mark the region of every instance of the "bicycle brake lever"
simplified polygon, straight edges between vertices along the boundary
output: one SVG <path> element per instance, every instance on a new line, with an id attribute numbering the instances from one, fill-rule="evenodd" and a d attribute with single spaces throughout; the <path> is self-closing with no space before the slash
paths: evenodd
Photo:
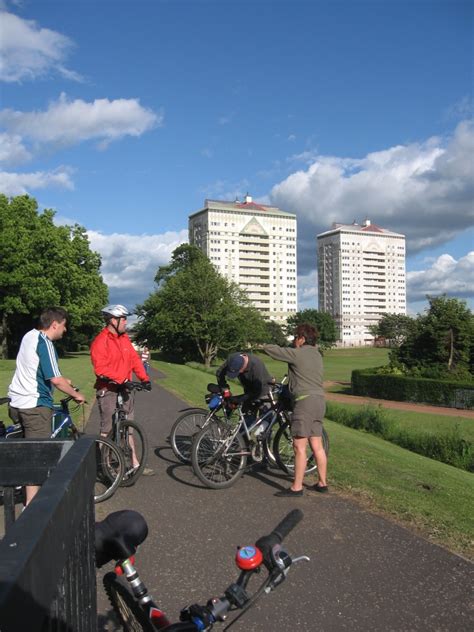
<path id="1" fill-rule="evenodd" d="M 295 558 L 292 558 L 292 562 L 293 564 L 301 561 L 310 561 L 310 557 L 306 556 L 307 555 L 303 555 Z"/>

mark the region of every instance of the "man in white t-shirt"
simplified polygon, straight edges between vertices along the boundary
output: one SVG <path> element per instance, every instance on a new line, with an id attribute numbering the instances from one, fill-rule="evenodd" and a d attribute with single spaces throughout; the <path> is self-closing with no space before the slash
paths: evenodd
<path id="1" fill-rule="evenodd" d="M 74 389 L 71 385 L 70 381 L 61 375 L 58 364 L 58 357 L 53 342 L 60 339 L 66 331 L 67 313 L 63 308 L 51 307 L 44 310 L 40 316 L 38 329 L 34 329 L 25 334 L 22 340 L 16 361 L 16 370 L 9 388 L 8 395 L 10 399 L 9 414 L 14 423 L 21 423 L 23 427 L 25 438 L 48 438 L 51 434 L 51 424 L 53 412 L 53 398 L 52 394 L 54 387 L 73 397 L 76 402 L 80 404 L 85 402 L 85 396 Z M 40 488 L 36 486 L 26 486 L 26 499 L 28 504 Z"/>

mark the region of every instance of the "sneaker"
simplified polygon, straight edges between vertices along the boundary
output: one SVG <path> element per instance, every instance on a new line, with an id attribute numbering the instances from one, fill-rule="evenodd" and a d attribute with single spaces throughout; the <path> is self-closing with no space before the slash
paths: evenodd
<path id="1" fill-rule="evenodd" d="M 155 471 L 152 469 L 148 467 L 145 467 L 142 473 L 143 476 L 153 476 L 155 475 Z"/>
<path id="2" fill-rule="evenodd" d="M 295 491 L 290 488 L 276 492 L 274 495 L 278 497 L 299 497 L 303 496 L 303 490 Z"/>
<path id="3" fill-rule="evenodd" d="M 329 491 L 328 486 L 321 486 L 317 484 L 316 484 L 310 488 L 313 492 L 314 491 L 321 493 L 328 493 Z"/>

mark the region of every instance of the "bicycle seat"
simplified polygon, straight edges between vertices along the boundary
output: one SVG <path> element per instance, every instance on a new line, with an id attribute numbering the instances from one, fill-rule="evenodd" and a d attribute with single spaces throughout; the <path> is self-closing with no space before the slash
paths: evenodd
<path id="1" fill-rule="evenodd" d="M 95 540 L 96 566 L 99 568 L 111 560 L 123 560 L 127 559 L 135 553 L 137 548 L 146 538 L 148 534 L 148 526 L 143 516 L 138 512 L 131 510 L 122 510 L 110 514 L 102 521 L 95 524 Z"/>
<path id="2" fill-rule="evenodd" d="M 221 388 L 221 387 L 216 384 L 212 383 L 209 383 L 207 386 L 208 393 L 209 392 L 213 394 L 220 394 L 222 389 Z"/>

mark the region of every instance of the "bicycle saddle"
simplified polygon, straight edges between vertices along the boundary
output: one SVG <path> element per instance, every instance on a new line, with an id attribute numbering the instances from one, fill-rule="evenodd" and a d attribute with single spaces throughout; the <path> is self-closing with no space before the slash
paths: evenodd
<path id="1" fill-rule="evenodd" d="M 207 384 L 207 388 L 208 392 L 215 394 L 220 394 L 222 389 L 221 388 L 221 387 L 216 384 L 212 383 Z"/>
<path id="2" fill-rule="evenodd" d="M 99 568 L 111 560 L 123 560 L 127 559 L 135 553 L 137 548 L 146 538 L 148 534 L 148 526 L 143 516 L 138 512 L 131 510 L 123 510 L 109 514 L 103 521 L 95 523 L 95 540 L 96 566 Z"/>

